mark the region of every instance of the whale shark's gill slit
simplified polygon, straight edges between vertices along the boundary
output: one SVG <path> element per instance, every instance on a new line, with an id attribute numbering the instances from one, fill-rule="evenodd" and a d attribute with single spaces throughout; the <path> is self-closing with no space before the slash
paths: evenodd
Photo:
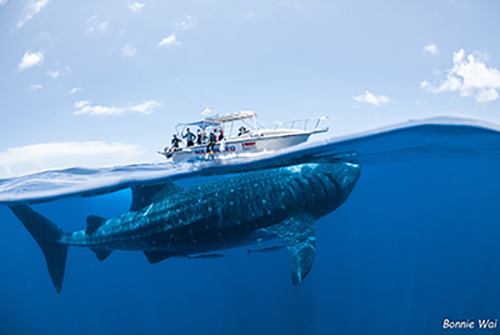
<path id="1" fill-rule="evenodd" d="M 289 181 L 287 186 L 284 185 L 283 189 L 284 197 L 285 197 L 290 201 L 298 201 L 297 195 L 296 194 L 297 190 L 296 190 L 294 185 L 290 182 Z"/>
<path id="2" fill-rule="evenodd" d="M 314 189 L 316 193 L 320 195 L 321 199 L 322 198 L 326 197 L 327 193 L 327 186 L 323 180 L 323 179 L 316 175 L 312 175 L 312 180 L 313 178 L 315 182 L 314 185 Z"/>
<path id="3" fill-rule="evenodd" d="M 291 191 L 293 195 L 293 201 L 295 202 L 304 204 L 307 200 L 307 196 L 303 193 L 305 193 L 303 189 L 300 184 L 299 186 L 299 180 L 295 179 L 293 179 L 289 181 Z"/>
<path id="4" fill-rule="evenodd" d="M 314 195 L 314 202 L 319 201 L 323 207 L 324 205 L 325 207 L 328 194 L 328 191 L 327 186 L 323 180 L 323 179 L 316 175 L 310 175 L 312 188 L 312 191 Z"/>
<path id="5" fill-rule="evenodd" d="M 338 197 L 342 190 L 342 185 L 335 179 L 333 175 L 326 173 L 321 173 L 321 176 L 325 179 L 330 183 L 331 183 L 332 187 L 326 187 L 327 193 L 327 197 L 331 198 L 332 197 Z M 334 192 L 334 194 L 331 193 Z"/>
<path id="6" fill-rule="evenodd" d="M 304 193 L 308 194 L 307 198 L 308 200 L 312 200 L 317 197 L 316 196 L 315 182 L 314 175 L 312 175 L 310 173 L 304 174 L 302 177 L 306 182 Z"/>

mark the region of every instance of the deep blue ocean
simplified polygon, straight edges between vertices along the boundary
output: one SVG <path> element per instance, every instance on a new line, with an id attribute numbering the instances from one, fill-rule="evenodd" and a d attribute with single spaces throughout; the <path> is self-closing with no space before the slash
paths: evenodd
<path id="1" fill-rule="evenodd" d="M 256 160 L 210 165 L 173 167 L 168 164 L 141 165 L 101 169 L 70 169 L 0 180 L 0 334 L 34 334 L 47 335 L 72 334 L 215 334 L 500 334 L 499 328 L 480 329 L 478 323 L 482 319 L 499 320 L 500 314 L 500 128 L 471 120 L 443 119 L 409 123 L 369 133 L 311 144 Z M 102 263 L 86 248 L 69 248 L 63 291 L 57 295 L 50 279 L 43 254 L 34 240 L 5 204 L 24 201 L 67 231 L 86 229 L 86 216 L 95 215 L 109 218 L 128 212 L 131 202 L 130 185 L 170 179 L 185 185 L 217 178 L 224 174 L 320 160 L 332 157 L 358 163 L 363 167 L 360 179 L 348 199 L 340 208 L 316 222 L 316 258 L 309 276 L 298 287 L 291 284 L 292 264 L 287 249 L 248 255 L 247 250 L 282 244 L 278 239 L 263 245 L 220 251 L 225 257 L 214 259 L 172 258 L 151 266 L 142 252 L 116 251 Z M 475 321 L 474 329 L 444 329 L 445 318 L 451 321 Z"/>

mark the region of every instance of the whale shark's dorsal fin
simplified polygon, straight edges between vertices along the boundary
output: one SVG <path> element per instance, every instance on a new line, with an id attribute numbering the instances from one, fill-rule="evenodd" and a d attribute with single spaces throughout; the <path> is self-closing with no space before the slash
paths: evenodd
<path id="1" fill-rule="evenodd" d="M 169 181 L 165 183 L 159 184 L 147 185 L 143 185 L 135 186 L 131 187 L 133 199 L 130 211 L 137 211 L 145 207 L 150 205 L 153 201 L 154 196 L 161 191 L 163 196 L 167 196 L 178 192 L 184 188 Z"/>
<path id="2" fill-rule="evenodd" d="M 307 275 L 312 267 L 314 260 L 316 248 L 315 245 L 315 220 L 309 213 L 301 212 L 293 215 L 281 222 L 265 229 L 268 232 L 282 239 L 290 253 L 292 259 L 293 265 L 292 281 L 294 285 L 298 285 Z"/>
<path id="3" fill-rule="evenodd" d="M 85 230 L 86 235 L 91 235 L 100 227 L 106 222 L 106 219 L 103 218 L 98 216 L 92 215 L 87 217 L 87 227 L 86 232 Z"/>
<path id="4" fill-rule="evenodd" d="M 86 228 L 85 234 L 90 236 L 91 235 L 107 221 L 103 218 L 98 216 L 92 215 L 87 217 L 87 230 Z M 102 261 L 106 259 L 112 252 L 112 250 L 108 250 L 96 248 L 90 248 L 96 255 L 99 260 Z"/>

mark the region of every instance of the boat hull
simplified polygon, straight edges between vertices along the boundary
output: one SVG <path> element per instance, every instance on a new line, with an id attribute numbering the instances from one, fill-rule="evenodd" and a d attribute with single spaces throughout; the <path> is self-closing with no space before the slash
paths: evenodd
<path id="1" fill-rule="evenodd" d="M 265 151 L 273 151 L 278 150 L 299 144 L 307 141 L 311 133 L 305 133 L 277 136 L 243 136 L 240 138 L 231 139 L 224 142 L 217 142 L 213 150 L 215 158 L 222 155 L 234 154 L 236 155 L 257 153 Z M 200 159 L 206 159 L 207 153 L 207 145 L 196 145 L 194 146 L 180 149 L 175 151 L 171 158 L 175 162 L 190 161 Z"/>

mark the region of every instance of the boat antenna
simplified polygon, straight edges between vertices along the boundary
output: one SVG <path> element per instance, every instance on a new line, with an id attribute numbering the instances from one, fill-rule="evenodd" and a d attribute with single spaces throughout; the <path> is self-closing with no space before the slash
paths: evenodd
<path id="1" fill-rule="evenodd" d="M 217 112 L 212 109 L 207 105 L 199 100 L 192 96 L 189 97 L 191 98 L 202 105 L 206 108 L 201 114 L 202 115 L 207 115 L 213 112 L 216 114 L 218 114 Z"/>

